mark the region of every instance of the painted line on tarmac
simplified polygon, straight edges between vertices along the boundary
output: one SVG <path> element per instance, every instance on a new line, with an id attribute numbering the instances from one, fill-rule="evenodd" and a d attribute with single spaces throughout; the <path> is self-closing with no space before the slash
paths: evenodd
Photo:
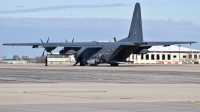
<path id="1" fill-rule="evenodd" d="M 192 103 L 200 105 L 200 102 L 198 101 L 189 101 Z"/>

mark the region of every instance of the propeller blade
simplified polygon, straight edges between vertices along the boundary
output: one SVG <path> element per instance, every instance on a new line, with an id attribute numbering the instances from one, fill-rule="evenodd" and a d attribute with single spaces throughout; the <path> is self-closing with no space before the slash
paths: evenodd
<path id="1" fill-rule="evenodd" d="M 66 43 L 68 43 L 68 42 L 65 38 Z"/>
<path id="2" fill-rule="evenodd" d="M 43 44 L 44 42 L 40 39 Z"/>
<path id="3" fill-rule="evenodd" d="M 50 52 L 51 54 L 53 53 L 51 52 Z"/>
<path id="4" fill-rule="evenodd" d="M 43 57 L 46 50 L 46 48 L 47 47 L 43 46 L 44 50 L 42 54 Z M 48 43 L 50 38 L 51 37 L 48 37 L 47 42 Z M 40 39 L 42 43 L 45 43 L 41 40 L 43 39 Z M 50 53 L 52 54 L 51 51 Z"/>
<path id="5" fill-rule="evenodd" d="M 49 41 L 49 36 L 47 42 L 48 44 Z"/>
<path id="6" fill-rule="evenodd" d="M 45 50 L 45 48 L 42 55 L 43 56 L 44 56 Z"/>
<path id="7" fill-rule="evenodd" d="M 73 37 L 72 44 L 74 42 L 74 38 Z"/>

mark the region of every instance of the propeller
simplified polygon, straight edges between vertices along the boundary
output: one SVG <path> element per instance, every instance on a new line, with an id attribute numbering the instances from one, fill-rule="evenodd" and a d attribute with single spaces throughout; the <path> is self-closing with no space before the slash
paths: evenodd
<path id="1" fill-rule="evenodd" d="M 74 37 L 72 40 L 72 44 L 74 41 Z M 68 42 L 65 38 L 66 43 L 68 43 Z"/>
<path id="2" fill-rule="evenodd" d="M 116 38 L 114 37 L 113 36 L 114 42 L 116 42 Z"/>
<path id="3" fill-rule="evenodd" d="M 43 46 L 44 50 L 42 54 L 43 57 L 46 50 L 46 47 Z M 49 38 L 48 38 L 46 43 L 50 42 L 49 41 Z M 43 40 L 40 39 L 42 43 L 44 43 Z M 51 51 L 50 53 L 52 54 Z"/>

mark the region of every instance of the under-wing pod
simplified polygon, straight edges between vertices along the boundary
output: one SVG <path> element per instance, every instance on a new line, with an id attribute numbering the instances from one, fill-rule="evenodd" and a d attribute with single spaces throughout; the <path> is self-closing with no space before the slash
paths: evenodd
<path id="1" fill-rule="evenodd" d="M 98 61 L 95 59 L 90 59 L 92 60 L 87 60 L 87 64 L 93 64 L 91 65 L 97 64 Z"/>
<path id="2" fill-rule="evenodd" d="M 66 55 L 64 54 L 68 51 L 64 50 L 60 50 L 59 53 L 61 55 Z"/>
<path id="3" fill-rule="evenodd" d="M 76 51 L 71 49 L 72 50 L 60 50 L 59 54 L 62 55 L 72 55 L 76 53 Z"/>
<path id="4" fill-rule="evenodd" d="M 74 50 L 70 50 L 65 53 L 68 55 L 72 55 L 76 53 L 76 51 Z"/>

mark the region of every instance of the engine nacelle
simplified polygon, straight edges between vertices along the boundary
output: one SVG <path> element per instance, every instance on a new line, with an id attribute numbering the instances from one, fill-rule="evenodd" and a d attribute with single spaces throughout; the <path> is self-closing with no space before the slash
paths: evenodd
<path id="1" fill-rule="evenodd" d="M 149 52 L 149 50 L 147 49 L 143 49 L 138 53 L 141 54 L 145 54 Z"/>
<path id="2" fill-rule="evenodd" d="M 76 53 L 76 51 L 74 50 L 69 50 L 65 53 L 68 55 L 72 55 Z"/>
<path id="3" fill-rule="evenodd" d="M 66 55 L 64 54 L 68 51 L 64 50 L 60 50 L 59 53 L 61 55 Z"/>
<path id="4" fill-rule="evenodd" d="M 56 48 L 57 47 L 47 47 L 44 49 L 48 52 L 50 52 Z"/>
<path id="5" fill-rule="evenodd" d="M 60 50 L 59 54 L 62 55 L 72 55 L 77 52 L 74 50 Z"/>

